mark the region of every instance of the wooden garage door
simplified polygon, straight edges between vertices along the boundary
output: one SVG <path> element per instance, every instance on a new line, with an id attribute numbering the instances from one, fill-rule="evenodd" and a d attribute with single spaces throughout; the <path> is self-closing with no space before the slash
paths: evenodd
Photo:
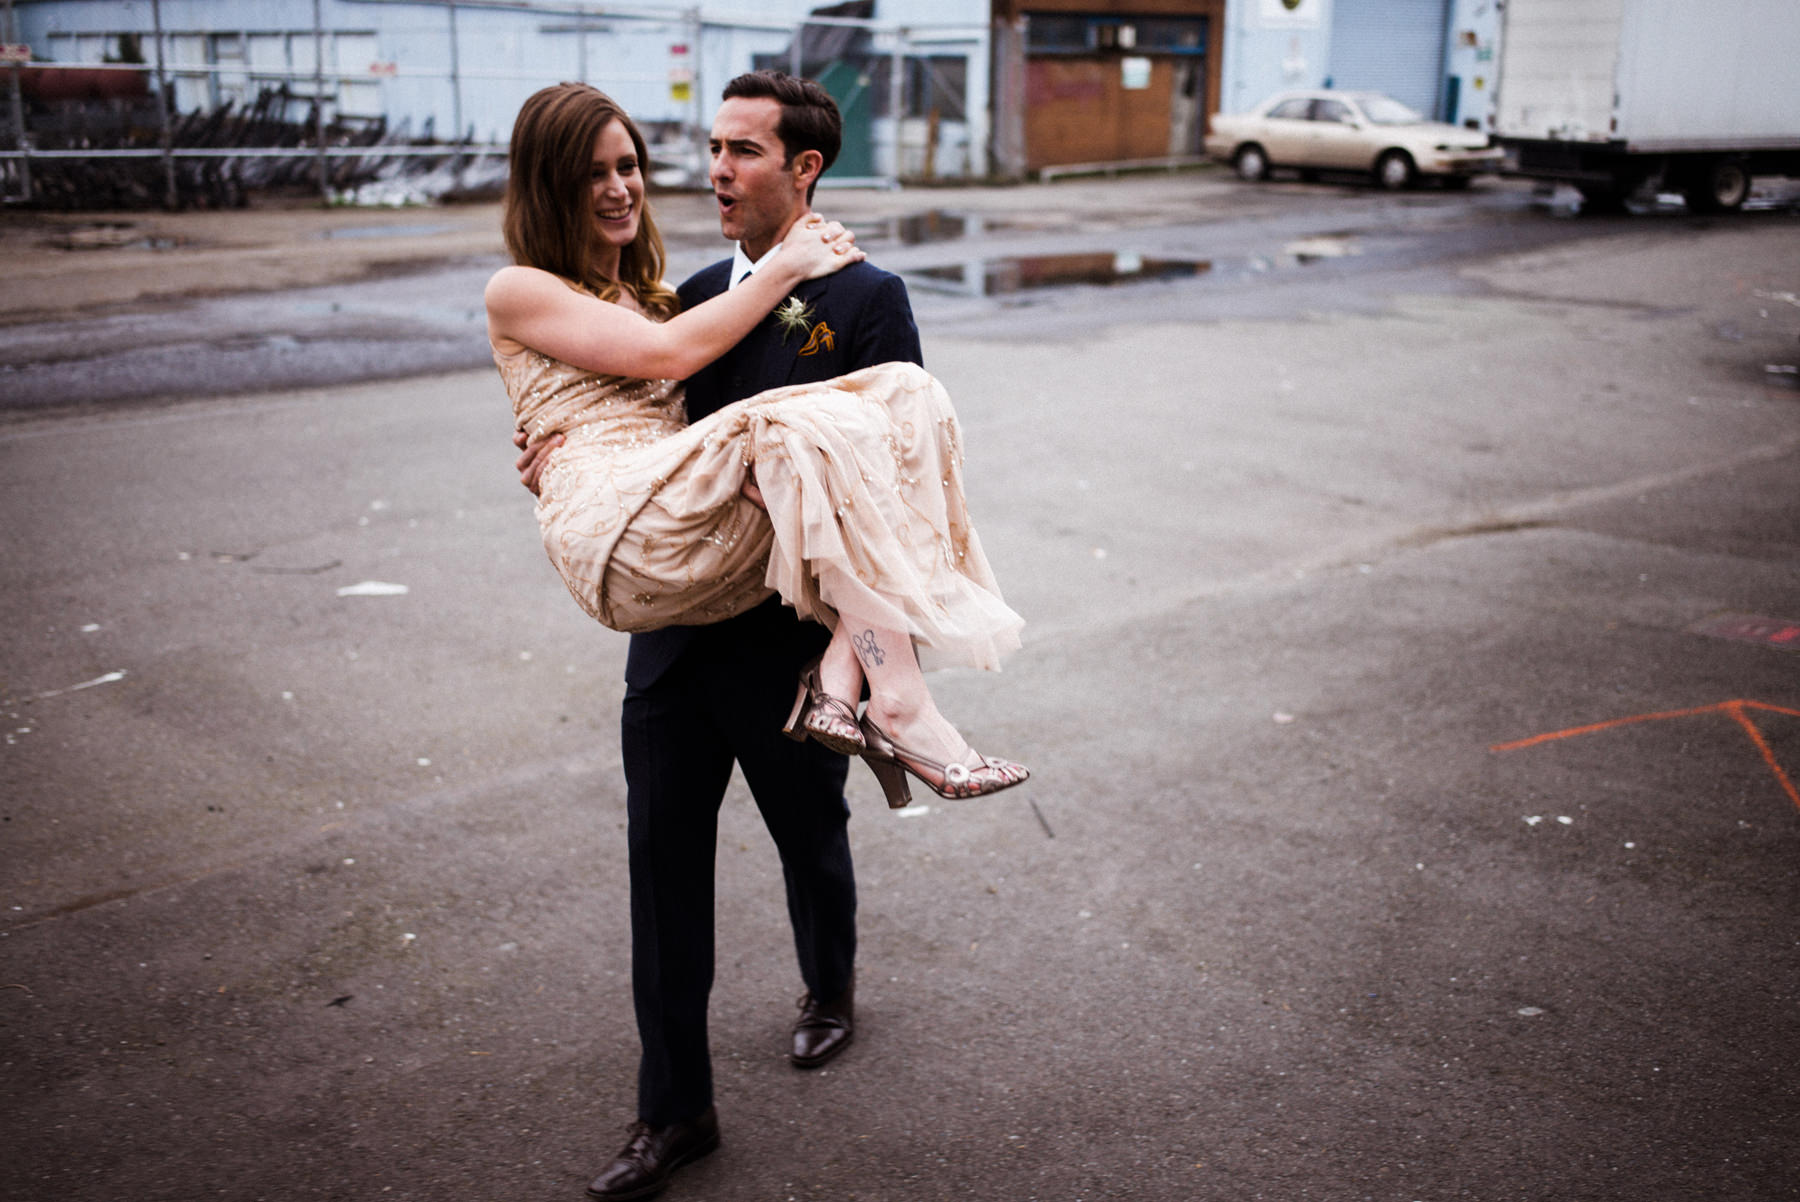
<path id="1" fill-rule="evenodd" d="M 1153 158 L 1168 155 L 1175 71 L 1172 58 L 1153 58 L 1147 87 L 1126 89 L 1122 84 L 1122 66 L 1120 56 L 1090 57 L 1062 55 L 1034 57 L 1027 60 L 1027 167 L 1033 171 L 1053 165 Z"/>

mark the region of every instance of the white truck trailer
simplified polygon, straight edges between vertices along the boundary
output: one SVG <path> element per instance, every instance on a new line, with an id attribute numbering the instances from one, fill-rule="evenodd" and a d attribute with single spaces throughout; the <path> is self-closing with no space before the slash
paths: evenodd
<path id="1" fill-rule="evenodd" d="M 1732 210 L 1744 203 L 1755 175 L 1800 176 L 1800 0 L 1505 0 L 1493 133 L 1508 153 L 1508 170 L 1517 175 L 1572 183 L 1595 208 L 1618 208 L 1626 197 L 1647 185 L 1682 193 L 1694 211 Z"/>

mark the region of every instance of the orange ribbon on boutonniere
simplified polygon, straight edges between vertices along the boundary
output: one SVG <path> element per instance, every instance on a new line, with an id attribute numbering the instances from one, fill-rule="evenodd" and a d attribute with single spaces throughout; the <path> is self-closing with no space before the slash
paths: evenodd
<path id="1" fill-rule="evenodd" d="M 774 310 L 772 315 L 782 332 L 783 345 L 792 333 L 809 333 L 809 339 L 797 353 L 803 357 L 815 355 L 822 349 L 828 351 L 835 350 L 835 334 L 823 320 L 814 321 L 814 312 L 811 306 L 796 296 L 790 296 L 783 304 Z"/>
<path id="2" fill-rule="evenodd" d="M 835 349 L 835 334 L 824 321 L 820 320 L 811 330 L 811 335 L 806 345 L 799 350 L 798 355 L 802 357 L 815 355 L 822 349 L 830 351 Z"/>

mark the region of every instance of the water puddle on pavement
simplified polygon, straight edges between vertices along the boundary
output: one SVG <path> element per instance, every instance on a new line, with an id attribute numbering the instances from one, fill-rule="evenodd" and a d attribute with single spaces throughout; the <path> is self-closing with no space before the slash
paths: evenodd
<path id="1" fill-rule="evenodd" d="M 1323 261 L 1356 256 L 1362 253 L 1361 247 L 1350 234 L 1328 234 L 1302 239 L 1283 246 L 1282 255 L 1293 260 L 1295 264 L 1304 266 Z"/>
<path id="2" fill-rule="evenodd" d="M 72 227 L 49 239 L 49 245 L 66 250 L 131 249 L 168 250 L 181 246 L 181 240 L 174 237 L 146 234 L 130 223 L 95 223 Z"/>
<path id="3" fill-rule="evenodd" d="M 326 240 L 349 239 L 371 239 L 432 236 L 453 231 L 458 227 L 448 224 L 414 224 L 382 225 L 323 230 L 318 236 Z"/>
<path id="4" fill-rule="evenodd" d="M 944 210 L 931 210 L 926 212 L 889 219 L 881 223 L 879 236 L 906 245 L 914 245 L 954 240 L 967 236 L 970 220 L 964 216 Z"/>
<path id="5" fill-rule="evenodd" d="M 1085 253 L 1006 257 L 917 269 L 907 273 L 926 289 L 967 296 L 1001 296 L 1043 288 L 1077 285 L 1111 285 L 1202 276 L 1213 268 L 1210 260 L 1152 258 L 1133 252 L 1095 252 Z"/>
<path id="6" fill-rule="evenodd" d="M 1758 178 L 1740 209 L 1743 213 L 1769 212 L 1791 214 L 1800 212 L 1800 181 L 1777 178 Z M 1638 193 L 1625 200 L 1615 215 L 1685 215 L 1701 219 L 1712 217 L 1732 217 L 1730 213 L 1692 213 L 1680 193 Z M 1532 196 L 1532 206 L 1557 218 L 1567 219 L 1593 215 L 1586 212 L 1589 207 L 1578 190 L 1570 185 L 1541 185 Z M 1608 211 L 1602 208 L 1596 211 L 1603 215 Z"/>
<path id="7" fill-rule="evenodd" d="M 920 288 L 953 296 L 1005 297 L 1045 289 L 1074 286 L 1114 286 L 1205 277 L 1236 279 L 1249 275 L 1352 258 L 1364 253 L 1360 242 L 1351 234 L 1325 234 L 1289 242 L 1276 254 L 1226 260 L 1148 256 L 1130 250 L 1030 256 L 1012 256 L 912 269 L 905 274 Z"/>
<path id="8" fill-rule="evenodd" d="M 856 229 L 860 240 L 864 242 L 890 242 L 910 246 L 954 241 L 976 235 L 1019 228 L 1019 224 L 1009 219 L 993 219 L 979 214 L 961 213 L 950 210 L 935 209 L 922 212 L 857 224 Z"/>

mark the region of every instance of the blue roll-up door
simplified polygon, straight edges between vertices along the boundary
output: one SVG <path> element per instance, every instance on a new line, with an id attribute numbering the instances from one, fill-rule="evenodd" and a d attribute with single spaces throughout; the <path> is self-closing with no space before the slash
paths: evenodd
<path id="1" fill-rule="evenodd" d="M 1442 116 L 1445 52 L 1450 0 L 1335 0 L 1332 14 L 1329 76 L 1333 87 L 1349 90 L 1371 90 L 1385 93 L 1430 117 Z"/>

